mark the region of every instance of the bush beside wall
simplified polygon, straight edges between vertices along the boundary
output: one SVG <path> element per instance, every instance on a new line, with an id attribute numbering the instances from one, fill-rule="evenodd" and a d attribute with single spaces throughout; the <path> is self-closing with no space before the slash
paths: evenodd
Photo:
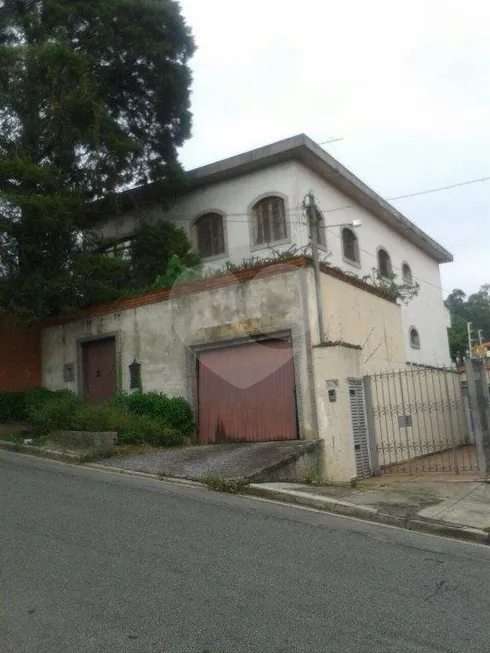
<path id="1" fill-rule="evenodd" d="M 192 411 L 187 401 L 182 398 L 171 398 L 159 393 L 137 393 L 130 395 L 120 395 L 110 404 L 90 405 L 83 402 L 72 392 L 64 390 L 54 392 L 44 389 L 22 392 L 0 393 L 0 421 L 28 421 L 36 435 L 42 436 L 56 430 L 99 431 L 117 431 L 120 444 L 149 444 L 155 446 L 174 446 L 193 436 L 195 427 Z"/>

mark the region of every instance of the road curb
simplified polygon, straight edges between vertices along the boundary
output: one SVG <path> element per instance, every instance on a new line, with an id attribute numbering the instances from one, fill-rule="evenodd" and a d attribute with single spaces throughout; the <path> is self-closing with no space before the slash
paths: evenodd
<path id="1" fill-rule="evenodd" d="M 142 478 L 146 478 L 163 482 L 167 482 L 188 487 L 200 487 L 207 488 L 204 484 L 200 482 L 177 477 L 173 477 L 147 472 L 142 472 L 134 470 L 129 470 L 121 467 L 111 466 L 93 462 L 94 463 L 85 463 L 83 467 L 91 468 L 107 472 L 111 472 L 116 474 L 125 475 Z"/>
<path id="2" fill-rule="evenodd" d="M 40 458 L 44 458 L 75 464 L 83 464 L 83 457 L 69 452 L 64 452 L 56 450 L 42 448 L 30 445 L 23 444 L 4 441 L 0 441 L 0 450 L 5 450 L 15 453 L 28 454 Z"/>
<path id="3" fill-rule="evenodd" d="M 490 533 L 479 529 L 417 517 L 408 518 L 383 512 L 377 509 L 367 506 L 357 505 L 327 497 L 322 497 L 298 491 L 273 489 L 257 485 L 250 485 L 242 490 L 241 494 L 255 496 L 284 503 L 312 508 L 335 514 L 357 518 L 364 520 L 409 530 L 482 544 L 490 545 Z"/>

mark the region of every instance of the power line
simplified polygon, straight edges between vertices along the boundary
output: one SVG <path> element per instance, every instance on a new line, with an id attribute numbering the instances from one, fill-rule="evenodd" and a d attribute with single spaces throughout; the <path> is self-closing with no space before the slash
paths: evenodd
<path id="1" fill-rule="evenodd" d="M 477 178 L 452 184 L 446 186 L 431 188 L 403 195 L 386 198 L 386 201 L 392 201 L 439 192 L 469 185 L 490 181 L 490 175 L 489 177 Z M 336 212 L 355 207 L 355 204 L 346 204 L 328 209 L 321 210 L 320 213 L 324 214 Z M 197 217 L 183 214 L 172 213 L 170 211 L 168 216 L 184 220 L 184 219 L 193 220 Z M 239 213 L 227 213 L 226 215 L 230 217 L 247 217 L 251 214 L 248 212 L 241 212 Z M 303 211 L 302 207 L 294 207 L 285 211 L 288 213 L 297 213 Z"/>
<path id="2" fill-rule="evenodd" d="M 439 192 L 478 183 L 490 181 L 490 175 L 489 177 L 477 178 L 452 184 L 447 186 L 431 188 L 407 194 L 388 198 L 384 201 L 393 201 Z M 344 210 L 356 206 L 352 204 L 347 204 L 342 206 L 332 208 L 321 211 L 324 214 Z"/>
<path id="3" fill-rule="evenodd" d="M 388 198 L 388 201 L 392 201 L 402 199 L 413 197 L 455 188 L 477 183 L 483 182 L 490 181 L 490 176 L 488 177 L 478 178 L 467 181 L 460 182 L 446 186 L 421 191 L 412 193 L 405 195 L 394 197 Z"/>
<path id="4" fill-rule="evenodd" d="M 388 198 L 387 201 L 393 201 L 452 189 L 477 183 L 490 181 L 490 176 L 488 177 L 476 178 L 441 187 L 436 187 L 423 190 L 404 195 Z M 234 220 L 234 222 L 240 223 L 248 223 L 250 215 L 248 211 L 238 213 L 227 213 L 226 217 L 245 217 L 245 220 Z M 179 220 L 195 221 L 196 215 L 191 216 L 169 212 L 168 217 Z M 448 294 L 452 292 L 427 280 L 415 276 L 414 278 L 419 282 L 429 285 Z M 331 213 L 355 207 L 353 204 L 349 204 L 320 211 L 321 214 Z M 289 215 L 303 214 L 303 206 L 286 210 Z M 306 220 L 290 220 L 290 224 L 300 224 L 306 227 Z M 376 255 L 360 247 L 360 251 L 369 256 L 376 259 Z M 342 237 L 335 232 L 330 232 L 340 239 Z M 400 272 L 400 268 L 394 267 L 394 269 Z M 326 225 L 327 230 L 329 225 Z"/>

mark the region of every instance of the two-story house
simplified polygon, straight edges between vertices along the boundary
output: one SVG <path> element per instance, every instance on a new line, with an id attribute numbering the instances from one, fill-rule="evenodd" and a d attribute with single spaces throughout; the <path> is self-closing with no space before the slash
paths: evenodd
<path id="1" fill-rule="evenodd" d="M 452 261 L 452 255 L 305 135 L 299 135 L 288 139 L 190 171 L 188 191 L 165 214 L 159 208 L 139 208 L 138 195 L 143 189 L 127 192 L 122 205 L 127 208 L 116 217 L 111 216 L 97 225 L 96 232 L 104 238 L 117 239 L 121 248 L 129 247 L 134 233 L 142 221 L 160 219 L 172 221 L 184 228 L 205 264 L 211 267 L 220 267 L 227 261 L 238 263 L 249 257 L 270 258 L 271 249 L 308 248 L 310 235 L 304 207 L 304 197 L 312 190 L 321 213 L 318 235 L 322 259 L 328 263 L 362 279 L 376 271 L 382 277 L 395 277 L 397 282 L 420 285 L 419 294 L 401 309 L 407 362 L 435 365 L 450 365 L 447 331 L 449 318 L 443 303 L 440 272 L 440 264 Z M 338 319 L 329 321 L 327 308 L 326 334 L 330 340 L 341 340 L 344 329 Z"/>

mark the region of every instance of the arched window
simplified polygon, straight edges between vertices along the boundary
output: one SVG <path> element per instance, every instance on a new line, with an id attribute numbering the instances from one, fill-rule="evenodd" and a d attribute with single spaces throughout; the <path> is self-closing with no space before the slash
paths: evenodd
<path id="1" fill-rule="evenodd" d="M 412 272 L 410 266 L 406 263 L 404 263 L 402 267 L 402 277 L 404 282 L 408 284 L 412 284 L 413 283 L 413 279 Z"/>
<path id="2" fill-rule="evenodd" d="M 420 349 L 420 338 L 418 330 L 414 327 L 411 327 L 409 332 L 410 344 L 411 347 L 416 349 Z"/>
<path id="3" fill-rule="evenodd" d="M 392 269 L 391 260 L 389 254 L 383 249 L 378 249 L 378 271 L 381 277 L 389 279 L 392 277 Z"/>
<path id="4" fill-rule="evenodd" d="M 200 255 L 205 258 L 221 255 L 225 253 L 225 244 L 223 218 L 219 213 L 209 213 L 198 218 L 194 224 L 196 236 L 197 248 Z"/>
<path id="5" fill-rule="evenodd" d="M 347 227 L 342 230 L 342 239 L 343 257 L 350 262 L 359 263 L 360 259 L 358 238 L 354 231 Z"/>
<path id="6" fill-rule="evenodd" d="M 282 198 L 275 196 L 269 196 L 257 202 L 253 208 L 253 241 L 255 246 L 261 245 L 265 245 L 269 243 L 287 239 L 287 230 L 285 209 L 285 205 Z"/>

